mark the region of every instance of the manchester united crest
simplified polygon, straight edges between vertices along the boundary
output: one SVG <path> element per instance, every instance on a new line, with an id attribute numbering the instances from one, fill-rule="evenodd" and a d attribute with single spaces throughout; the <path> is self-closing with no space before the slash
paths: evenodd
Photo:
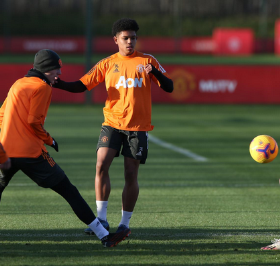
<path id="1" fill-rule="evenodd" d="M 108 137 L 107 136 L 103 136 L 101 139 L 102 142 L 104 143 L 108 141 Z"/>

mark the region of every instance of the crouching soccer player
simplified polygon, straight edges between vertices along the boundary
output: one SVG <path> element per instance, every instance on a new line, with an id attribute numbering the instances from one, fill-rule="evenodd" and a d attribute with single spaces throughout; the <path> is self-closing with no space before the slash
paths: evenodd
<path id="1" fill-rule="evenodd" d="M 21 170 L 39 186 L 45 188 L 50 188 L 64 198 L 70 205 L 77 217 L 94 231 L 96 235 L 102 242 L 105 247 L 111 247 L 116 245 L 123 240 L 129 235 L 130 230 L 126 229 L 114 234 L 110 234 L 103 226 L 96 217 L 75 186 L 69 180 L 64 172 L 50 156 L 43 144 L 53 147 L 58 153 L 58 144 L 44 128 L 44 123 L 51 100 L 52 90 L 52 86 L 57 80 L 61 72 L 62 63 L 60 57 L 54 51 L 45 49 L 39 51 L 35 56 L 33 69 L 29 70 L 26 76 L 16 81 L 10 89 L 7 97 L 0 110 L 0 119 L 1 131 L 0 140 L 11 161 L 11 167 L 2 167 L 0 178 L 0 199 L 3 192 L 16 172 Z"/>

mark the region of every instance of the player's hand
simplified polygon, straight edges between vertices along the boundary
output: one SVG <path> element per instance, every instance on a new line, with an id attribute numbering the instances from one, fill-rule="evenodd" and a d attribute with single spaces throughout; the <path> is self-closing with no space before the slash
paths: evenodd
<path id="1" fill-rule="evenodd" d="M 54 82 L 55 83 L 51 85 L 53 86 L 51 87 L 60 88 L 61 79 L 58 77 L 57 77 Z"/>
<path id="2" fill-rule="evenodd" d="M 10 168 L 11 166 L 11 161 L 9 157 L 8 160 L 2 164 L 0 164 L 0 169 L 6 170 Z"/>
<path id="3" fill-rule="evenodd" d="M 53 144 L 50 146 L 53 147 L 56 151 L 57 153 L 59 151 L 58 147 L 58 143 L 56 142 L 54 138 L 53 139 Z"/>
<path id="4" fill-rule="evenodd" d="M 153 72 L 154 68 L 155 67 L 151 64 L 147 64 L 144 68 L 144 69 L 147 75 L 148 74 L 149 74 Z"/>

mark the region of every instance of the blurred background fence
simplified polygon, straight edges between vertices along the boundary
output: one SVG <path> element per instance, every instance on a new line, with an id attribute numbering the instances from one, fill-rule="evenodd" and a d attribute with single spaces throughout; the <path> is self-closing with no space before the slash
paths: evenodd
<path id="1" fill-rule="evenodd" d="M 210 36 L 214 28 L 219 27 L 251 27 L 257 37 L 273 37 L 275 19 L 280 16 L 280 0 L 91 0 L 92 4 L 92 15 L 93 19 L 92 24 L 94 34 L 98 36 L 105 36 L 110 34 L 112 22 L 121 17 L 131 17 L 137 19 L 141 27 L 140 35 L 147 36 L 171 36 L 175 38 L 185 36 Z M 2 33 L 6 36 L 39 35 L 79 35 L 84 34 L 84 26 L 86 22 L 86 16 L 87 0 L 0 0 L 0 21 Z"/>
<path id="2" fill-rule="evenodd" d="M 212 36 L 214 28 L 251 28 L 257 40 L 262 40 L 262 46 L 256 52 L 273 52 L 273 43 L 275 22 L 280 16 L 280 0 L 2 0 L 0 2 L 0 20 L 2 40 L 4 48 L 3 52 L 9 52 L 9 39 L 16 36 L 42 36 L 84 36 L 86 33 L 86 24 L 90 22 L 91 32 L 93 37 L 102 36 L 110 36 L 111 32 L 112 23 L 116 20 L 123 17 L 128 17 L 136 19 L 140 26 L 139 36 L 167 37 L 171 37 L 177 40 L 184 37 L 191 37 Z M 87 9 L 89 1 L 91 2 L 91 20 L 87 20 Z M 181 52 L 178 49 L 174 52 Z"/>

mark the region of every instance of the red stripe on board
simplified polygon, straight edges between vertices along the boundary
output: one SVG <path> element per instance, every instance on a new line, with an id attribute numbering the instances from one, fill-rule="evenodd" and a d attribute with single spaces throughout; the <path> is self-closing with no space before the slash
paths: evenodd
<path id="1" fill-rule="evenodd" d="M 243 103 L 280 103 L 280 89 L 279 91 L 280 78 L 279 74 L 280 70 L 280 66 L 227 66 L 223 65 L 217 66 L 195 66 L 173 65 L 164 65 L 163 67 L 172 78 L 174 83 L 174 92 L 170 94 L 165 92 L 152 82 L 152 98 L 154 103 L 230 103 L 234 104 Z M 31 64 L 0 64 L 0 78 L 1 82 L 0 101 L 5 99 L 11 85 L 18 79 L 24 76 L 32 66 Z M 86 93 L 70 93 L 60 90 L 54 88 L 52 102 L 65 103 L 81 103 L 85 102 Z M 85 73 L 83 65 L 63 64 L 61 79 L 67 81 L 75 81 L 82 77 Z M 104 83 L 92 90 L 92 101 L 98 103 L 104 103 L 106 99 L 107 95 Z"/>

